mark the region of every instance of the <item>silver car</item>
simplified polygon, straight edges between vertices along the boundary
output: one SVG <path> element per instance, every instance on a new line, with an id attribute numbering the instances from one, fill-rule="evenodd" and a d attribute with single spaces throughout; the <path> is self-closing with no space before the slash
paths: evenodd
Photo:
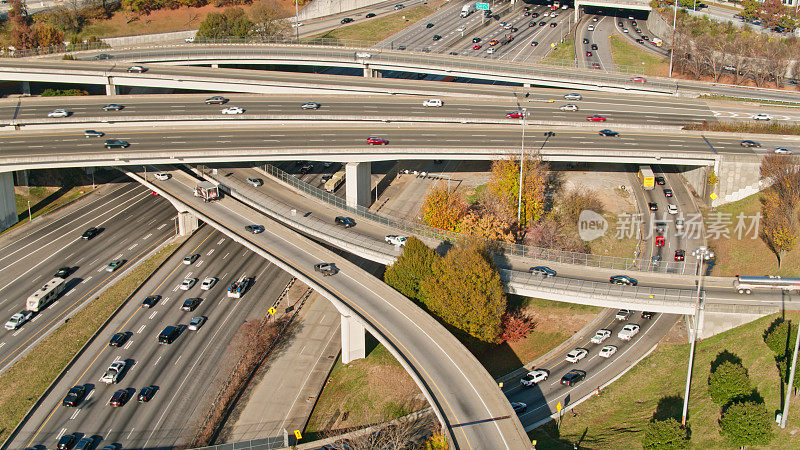
<path id="1" fill-rule="evenodd" d="M 307 102 L 301 105 L 302 110 L 303 109 L 319 109 L 321 106 L 321 104 L 317 102 Z"/>
<path id="2" fill-rule="evenodd" d="M 582 95 L 578 93 L 567 93 L 569 94 L 565 94 L 564 97 L 567 100 L 580 100 L 582 99 Z"/>
<path id="3" fill-rule="evenodd" d="M 67 110 L 63 109 L 57 109 L 50 112 L 46 115 L 50 118 L 61 118 L 68 117 L 70 114 Z"/>

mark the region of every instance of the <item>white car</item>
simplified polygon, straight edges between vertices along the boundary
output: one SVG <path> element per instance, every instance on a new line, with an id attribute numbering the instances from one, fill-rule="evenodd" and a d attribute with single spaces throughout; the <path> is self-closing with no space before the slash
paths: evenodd
<path id="1" fill-rule="evenodd" d="M 155 179 L 163 181 L 168 180 L 171 176 L 170 174 L 162 172 L 159 172 L 154 174 Z"/>
<path id="2" fill-rule="evenodd" d="M 317 102 L 309 101 L 310 102 L 303 103 L 300 108 L 305 110 L 310 109 L 315 110 L 320 108 L 321 104 Z"/>
<path id="3" fill-rule="evenodd" d="M 634 336 L 638 333 L 640 328 L 639 325 L 633 324 L 626 324 L 623 328 L 618 334 L 618 338 L 622 340 L 629 341 Z"/>
<path id="4" fill-rule="evenodd" d="M 493 47 L 489 47 L 491 48 L 487 49 L 487 53 L 489 54 L 493 54 L 495 52 L 495 48 Z"/>
<path id="5" fill-rule="evenodd" d="M 100 379 L 101 382 L 110 384 L 118 382 L 120 376 L 126 365 L 125 361 L 119 360 L 111 363 L 111 364 L 103 375 Z"/>
<path id="6" fill-rule="evenodd" d="M 63 109 L 57 109 L 50 112 L 46 115 L 50 118 L 61 118 L 68 117 L 70 114 L 67 110 Z"/>
<path id="7" fill-rule="evenodd" d="M 596 344 L 600 344 L 610 337 L 612 333 L 611 332 L 611 331 L 606 329 L 602 329 L 597 331 L 595 335 L 591 340 L 592 343 Z"/>
<path id="8" fill-rule="evenodd" d="M 263 185 L 263 180 L 259 178 L 251 177 L 249 177 L 245 180 L 254 187 L 258 187 Z"/>
<path id="9" fill-rule="evenodd" d="M 583 359 L 588 355 L 588 350 L 581 348 L 576 348 L 568 353 L 565 358 L 566 362 L 576 363 Z"/>
<path id="10" fill-rule="evenodd" d="M 785 147 L 777 147 L 774 149 L 774 153 L 777 154 L 791 154 L 794 152 L 793 151 Z"/>
<path id="11" fill-rule="evenodd" d="M 752 119 L 755 120 L 763 120 L 768 121 L 772 119 L 771 115 L 764 113 L 760 113 L 752 116 Z"/>
<path id="12" fill-rule="evenodd" d="M 423 106 L 428 107 L 442 107 L 444 102 L 440 99 L 428 99 L 424 101 L 423 102 Z"/>
<path id="13" fill-rule="evenodd" d="M 617 352 L 617 347 L 612 345 L 607 345 L 602 348 L 598 354 L 598 356 L 605 358 L 608 358 Z"/>
<path id="14" fill-rule="evenodd" d="M 203 290 L 209 290 L 215 285 L 218 280 L 214 277 L 206 277 L 201 284 L 200 289 Z"/>
<path id="15" fill-rule="evenodd" d="M 631 314 L 630 310 L 626 309 L 620 309 L 616 315 L 615 316 L 616 320 L 625 321 L 623 320 L 628 320 Z"/>
<path id="16" fill-rule="evenodd" d="M 403 236 L 392 235 L 388 235 L 384 237 L 386 242 L 396 246 L 404 246 L 406 242 L 407 238 Z"/>
<path id="17" fill-rule="evenodd" d="M 293 27 L 291 28 L 295 28 L 303 26 L 303 23 L 301 22 L 293 22 L 291 26 Z"/>
<path id="18" fill-rule="evenodd" d="M 196 284 L 197 280 L 196 278 L 185 278 L 179 287 L 182 290 L 186 291 L 190 289 Z"/>
<path id="19" fill-rule="evenodd" d="M 569 93 L 564 95 L 564 99 L 569 100 L 580 100 L 582 99 L 582 95 L 578 93 Z"/>
<path id="20" fill-rule="evenodd" d="M 22 311 L 13 315 L 5 324 L 5 329 L 10 330 L 15 330 L 21 327 L 25 323 L 31 319 L 33 315 L 33 311 Z"/>
<path id="21" fill-rule="evenodd" d="M 206 320 L 207 319 L 203 316 L 198 316 L 191 319 L 188 325 L 188 329 L 193 331 L 197 331 L 203 325 Z"/>
<path id="22" fill-rule="evenodd" d="M 239 107 L 227 107 L 220 112 L 225 115 L 230 115 L 243 114 L 244 110 L 243 108 Z"/>
<path id="23" fill-rule="evenodd" d="M 457 32 L 462 32 L 466 30 L 466 28 L 467 27 L 461 26 L 456 29 Z"/>
<path id="24" fill-rule="evenodd" d="M 549 375 L 548 371 L 541 369 L 536 369 L 529 372 L 521 378 L 520 382 L 522 386 L 529 387 L 539 383 L 539 382 L 547 380 Z"/>
<path id="25" fill-rule="evenodd" d="M 623 31 L 623 33 L 629 33 L 629 29 L 625 28 L 621 31 Z"/>
<path id="26" fill-rule="evenodd" d="M 187 37 L 186 39 L 185 37 L 185 42 L 188 43 L 194 43 L 195 39 L 194 37 Z"/>
<path id="27" fill-rule="evenodd" d="M 199 258 L 199 254 L 192 254 L 185 256 L 185 257 L 182 262 L 185 265 L 190 265 L 192 264 Z"/>
<path id="28" fill-rule="evenodd" d="M 578 111 L 579 109 L 579 107 L 577 105 L 573 104 L 568 104 L 561 106 L 559 109 L 562 111 Z"/>
<path id="29" fill-rule="evenodd" d="M 668 204 L 668 213 L 673 215 L 678 214 L 678 209 L 676 205 L 672 204 Z"/>
<path id="30" fill-rule="evenodd" d="M 589 25 L 587 28 L 588 31 L 594 31 L 595 28 L 594 25 Z"/>

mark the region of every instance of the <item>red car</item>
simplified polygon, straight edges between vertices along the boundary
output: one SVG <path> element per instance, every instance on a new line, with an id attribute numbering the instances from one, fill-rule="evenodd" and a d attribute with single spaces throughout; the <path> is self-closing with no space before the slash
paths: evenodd
<path id="1" fill-rule="evenodd" d="M 665 240 L 664 236 L 656 236 L 655 241 L 655 245 L 659 247 L 660 247 L 665 245 Z"/>
<path id="2" fill-rule="evenodd" d="M 601 68 L 599 64 L 600 63 L 595 62 L 593 63 L 592 64 L 592 68 L 595 69 L 599 69 Z"/>
<path id="3" fill-rule="evenodd" d="M 522 118 L 523 116 L 523 112 L 521 111 L 514 111 L 506 114 L 507 118 Z"/>
<path id="4" fill-rule="evenodd" d="M 681 249 L 675 251 L 675 255 L 674 257 L 675 261 L 684 261 L 685 257 L 685 251 Z"/>
<path id="5" fill-rule="evenodd" d="M 474 50 L 478 50 L 482 48 L 482 45 L 478 44 L 474 45 L 473 48 Z"/>
<path id="6" fill-rule="evenodd" d="M 590 51 L 586 51 L 586 55 L 587 57 L 591 57 L 592 56 L 592 52 Z"/>
<path id="7" fill-rule="evenodd" d="M 645 83 L 646 81 L 647 80 L 643 77 L 634 77 L 629 79 L 631 80 L 629 81 L 634 82 Z"/>
<path id="8" fill-rule="evenodd" d="M 382 138 L 374 137 L 371 137 L 367 138 L 367 143 L 371 145 L 388 145 L 388 140 Z"/>
<path id="9" fill-rule="evenodd" d="M 606 120 L 607 119 L 603 116 L 599 115 L 594 115 L 587 117 L 586 121 L 599 122 L 605 122 Z"/>

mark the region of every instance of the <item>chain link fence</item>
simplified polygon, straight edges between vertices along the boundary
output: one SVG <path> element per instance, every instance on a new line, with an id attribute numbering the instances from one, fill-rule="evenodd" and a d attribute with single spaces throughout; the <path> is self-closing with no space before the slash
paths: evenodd
<path id="1" fill-rule="evenodd" d="M 558 263 L 619 270 L 628 270 L 677 274 L 694 274 L 693 267 L 685 262 L 666 262 L 655 265 L 647 260 L 570 252 L 490 240 L 488 246 L 508 256 L 534 259 Z M 429 239 L 453 242 L 471 237 L 465 235 L 435 228 L 414 221 L 393 218 L 374 212 L 364 206 L 349 206 L 344 199 L 313 186 L 270 164 L 264 164 L 264 170 L 267 174 L 299 191 L 309 195 L 337 208 L 395 230 Z"/>

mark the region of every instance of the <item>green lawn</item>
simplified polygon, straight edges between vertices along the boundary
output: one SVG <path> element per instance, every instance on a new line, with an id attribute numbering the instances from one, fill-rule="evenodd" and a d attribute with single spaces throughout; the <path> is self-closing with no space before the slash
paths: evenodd
<path id="1" fill-rule="evenodd" d="M 334 39 L 344 41 L 361 41 L 369 43 L 377 43 L 395 34 L 419 21 L 433 13 L 442 2 L 438 1 L 425 5 L 411 7 L 386 15 L 336 28 L 327 32 L 312 36 L 307 40 L 312 40 L 317 38 Z"/>
<path id="2" fill-rule="evenodd" d="M 689 348 L 688 344 L 662 344 L 653 353 L 614 383 L 602 391 L 601 396 L 593 398 L 576 407 L 577 418 L 570 413 L 564 415 L 559 430 L 552 422 L 530 433 L 531 438 L 537 440 L 537 449 L 572 449 L 572 443 L 580 442 L 580 448 L 611 449 L 641 448 L 642 429 L 651 418 L 658 407 L 665 415 L 680 418 Z M 720 406 L 710 401 L 707 382 L 711 363 L 720 352 L 728 351 L 741 358 L 755 387 L 763 398 L 770 414 L 780 407 L 780 377 L 771 352 L 763 341 L 762 334 L 777 315 L 771 315 L 697 343 L 689 407 L 689 424 L 691 431 L 691 449 L 728 449 L 719 432 Z M 795 396 L 792 402 L 793 410 L 785 430 L 781 430 L 773 424 L 776 437 L 768 448 L 781 449 L 800 448 L 800 415 L 798 411 L 798 400 Z M 787 312 L 787 317 L 795 323 L 800 319 L 800 312 Z"/>
<path id="3" fill-rule="evenodd" d="M 610 37 L 610 48 L 613 60 L 615 65 L 632 69 L 641 67 L 641 73 L 646 75 L 665 76 L 668 74 L 668 60 L 641 49 L 624 38 L 615 34 Z"/>
<path id="4" fill-rule="evenodd" d="M 172 243 L 141 264 L 128 275 L 117 282 L 42 341 L 10 368 L 0 376 L 0 442 L 4 442 L 26 413 L 69 362 L 94 334 L 117 309 L 179 245 Z"/>
<path id="5" fill-rule="evenodd" d="M 575 61 L 576 57 L 574 47 L 574 42 L 570 39 L 556 45 L 543 59 L 544 62 L 560 65 L 571 64 Z"/>

